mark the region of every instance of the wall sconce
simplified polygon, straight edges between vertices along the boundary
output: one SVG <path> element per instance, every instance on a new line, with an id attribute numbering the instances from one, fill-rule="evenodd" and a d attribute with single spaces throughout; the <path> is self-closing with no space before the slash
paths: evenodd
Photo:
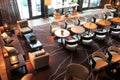
<path id="1" fill-rule="evenodd" d="M 118 6 L 120 5 L 120 1 L 118 0 L 116 0 L 115 5 Z"/>
<path id="2" fill-rule="evenodd" d="M 8 24 L 6 23 L 5 22 L 3 26 L 5 31 L 8 31 Z"/>
<path id="3" fill-rule="evenodd" d="M 13 55 L 9 57 L 11 65 L 13 65 L 19 63 L 19 60 L 17 55 Z"/>

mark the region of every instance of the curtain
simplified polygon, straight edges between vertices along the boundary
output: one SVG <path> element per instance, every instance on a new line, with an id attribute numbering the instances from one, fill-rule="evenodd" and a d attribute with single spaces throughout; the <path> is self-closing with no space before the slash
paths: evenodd
<path id="1" fill-rule="evenodd" d="M 16 23 L 20 18 L 19 10 L 17 4 L 17 0 L 0 0 L 0 9 L 1 15 L 0 16 L 2 16 L 2 19 L 3 23 L 6 22 L 9 24 L 16 24 Z"/>
<path id="2" fill-rule="evenodd" d="M 100 7 L 103 8 L 104 8 L 105 3 L 106 4 L 110 4 L 111 0 L 101 0 L 101 2 Z"/>

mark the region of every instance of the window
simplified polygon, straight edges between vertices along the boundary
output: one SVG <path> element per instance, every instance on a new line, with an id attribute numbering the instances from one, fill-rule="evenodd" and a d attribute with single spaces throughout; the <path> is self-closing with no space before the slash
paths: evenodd
<path id="1" fill-rule="evenodd" d="M 84 0 L 83 3 L 82 9 L 83 8 L 92 8 L 99 7 L 101 0 Z"/>
<path id="2" fill-rule="evenodd" d="M 17 0 L 19 10 L 21 19 L 27 19 L 39 16 L 41 16 L 42 12 L 41 11 L 41 0 Z M 29 2 L 29 6 L 28 4 Z"/>

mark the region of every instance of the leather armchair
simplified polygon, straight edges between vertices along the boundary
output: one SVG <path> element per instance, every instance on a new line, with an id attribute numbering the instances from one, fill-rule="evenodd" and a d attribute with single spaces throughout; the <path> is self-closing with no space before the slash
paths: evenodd
<path id="1" fill-rule="evenodd" d="M 44 48 L 43 50 L 42 48 L 41 50 L 33 52 L 29 52 L 28 55 L 29 53 L 29 59 L 35 70 L 41 68 L 42 68 L 49 65 L 49 53 L 45 52 Z"/>

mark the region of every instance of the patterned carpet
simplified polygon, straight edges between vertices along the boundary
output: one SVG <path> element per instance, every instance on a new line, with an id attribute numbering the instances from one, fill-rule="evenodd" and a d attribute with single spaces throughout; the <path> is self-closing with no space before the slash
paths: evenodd
<path id="1" fill-rule="evenodd" d="M 88 60 L 92 53 L 93 52 L 98 50 L 102 51 L 106 51 L 104 50 L 111 45 L 114 45 L 120 47 L 120 44 L 119 39 L 114 39 L 110 37 L 106 38 L 106 40 L 104 41 L 100 41 L 94 40 L 94 41 L 91 45 L 87 46 L 85 46 L 81 44 L 78 47 L 77 52 L 73 52 L 66 50 L 63 46 L 58 43 L 57 44 L 57 39 L 56 37 L 51 35 L 50 30 L 49 24 L 44 24 L 46 25 L 37 26 L 33 28 L 33 32 L 41 42 L 43 44 L 43 48 L 50 54 L 49 65 L 49 67 L 45 68 L 35 71 L 31 65 L 28 59 L 28 54 L 27 54 L 30 50 L 27 44 L 23 38 L 21 38 L 19 39 L 21 43 L 26 54 L 26 62 L 28 70 L 28 72 L 32 72 L 34 76 L 34 80 L 64 80 L 65 70 L 67 65 L 71 63 L 76 63 L 85 65 L 89 70 L 90 68 L 90 67 L 88 63 L 89 62 Z M 92 80 L 91 78 L 90 80 Z"/>

